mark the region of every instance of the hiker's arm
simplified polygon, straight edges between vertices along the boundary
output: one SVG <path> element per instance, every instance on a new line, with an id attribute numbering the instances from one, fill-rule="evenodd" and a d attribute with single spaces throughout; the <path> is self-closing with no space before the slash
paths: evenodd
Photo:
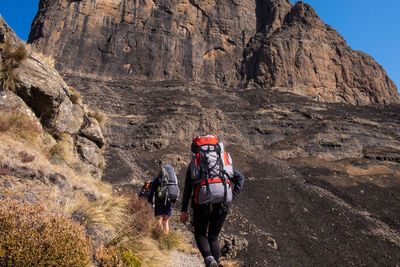
<path id="1" fill-rule="evenodd" d="M 233 168 L 234 175 L 232 179 L 230 180 L 234 183 L 233 198 L 233 199 L 237 198 L 237 197 L 239 194 L 243 187 L 244 181 L 244 177 L 237 169 Z"/>
<path id="2" fill-rule="evenodd" d="M 192 186 L 191 175 L 190 166 L 187 170 L 185 181 L 184 190 L 183 192 L 182 207 L 181 211 L 183 212 L 187 212 L 189 203 L 192 193 Z"/>
<path id="3" fill-rule="evenodd" d="M 154 179 L 152 183 L 151 182 L 151 186 L 149 194 L 147 200 L 149 203 L 153 204 L 153 197 L 155 193 L 156 189 L 158 186 L 158 179 Z"/>

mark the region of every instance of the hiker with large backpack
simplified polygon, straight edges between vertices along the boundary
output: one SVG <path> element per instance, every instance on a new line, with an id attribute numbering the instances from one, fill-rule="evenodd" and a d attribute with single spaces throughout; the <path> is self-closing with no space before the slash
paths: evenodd
<path id="1" fill-rule="evenodd" d="M 152 204 L 154 204 L 154 210 L 155 216 L 160 226 L 166 234 L 169 234 L 169 219 L 171 216 L 173 207 L 179 196 L 179 190 L 177 178 L 174 169 L 171 165 L 167 164 L 161 166 L 161 170 L 158 176 L 153 180 L 151 184 L 151 188 L 148 197 L 148 201 Z"/>
<path id="2" fill-rule="evenodd" d="M 229 154 L 224 151 L 224 147 L 215 135 L 211 134 L 198 136 L 193 139 L 191 148 L 193 155 L 186 174 L 180 220 L 185 226 L 189 219 L 188 210 L 188 206 L 191 199 L 193 214 L 193 219 L 196 243 L 203 257 L 206 266 L 218 266 L 220 255 L 220 249 L 218 237 L 229 210 L 232 200 L 236 198 L 242 189 L 244 181 L 244 176 L 236 169 L 232 165 L 232 160 Z M 232 182 L 234 186 L 232 189 Z"/>

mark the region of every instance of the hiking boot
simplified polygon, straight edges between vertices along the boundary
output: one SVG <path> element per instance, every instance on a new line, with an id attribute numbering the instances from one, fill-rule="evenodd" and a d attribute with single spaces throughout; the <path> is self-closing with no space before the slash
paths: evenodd
<path id="1" fill-rule="evenodd" d="M 209 256 L 207 257 L 206 257 L 204 261 L 206 266 L 207 267 L 218 267 L 218 264 L 215 260 L 213 256 Z"/>

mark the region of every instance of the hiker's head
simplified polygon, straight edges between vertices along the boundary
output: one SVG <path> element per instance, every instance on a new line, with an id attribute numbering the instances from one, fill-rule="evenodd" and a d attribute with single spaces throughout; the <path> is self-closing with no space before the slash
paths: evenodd
<path id="1" fill-rule="evenodd" d="M 201 146 L 206 144 L 215 145 L 218 143 L 218 139 L 216 135 L 212 134 L 208 134 L 204 135 L 200 135 L 193 138 L 191 147 L 191 151 L 194 153 L 198 153 Z"/>

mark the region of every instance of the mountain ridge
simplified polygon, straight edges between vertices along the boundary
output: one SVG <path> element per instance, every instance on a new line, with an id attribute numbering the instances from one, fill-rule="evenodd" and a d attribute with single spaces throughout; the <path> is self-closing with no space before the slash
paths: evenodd
<path id="1" fill-rule="evenodd" d="M 377 103 L 386 104 L 399 103 L 399 95 L 395 84 L 391 81 L 382 67 L 369 56 L 351 49 L 337 31 L 322 21 L 311 6 L 300 1 L 293 5 L 288 1 L 277 0 L 232 2 L 223 0 L 147 1 L 129 1 L 83 0 L 71 2 L 60 1 L 41 1 L 39 11 L 34 20 L 28 42 L 64 63 L 55 66 L 67 73 L 109 79 L 113 78 L 144 81 L 180 80 L 200 83 L 210 82 L 220 86 L 235 87 L 254 82 L 265 88 L 291 92 L 328 102 L 342 102 L 361 105 Z"/>

